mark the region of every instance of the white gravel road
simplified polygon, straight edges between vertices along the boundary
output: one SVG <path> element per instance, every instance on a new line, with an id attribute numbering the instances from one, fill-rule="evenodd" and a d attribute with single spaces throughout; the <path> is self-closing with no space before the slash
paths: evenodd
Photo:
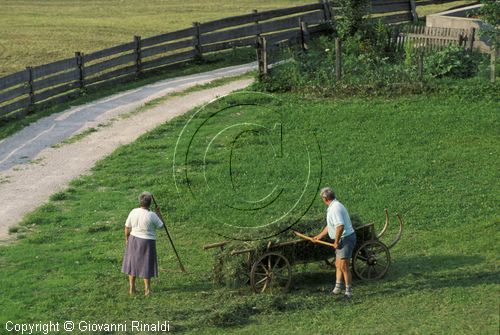
<path id="1" fill-rule="evenodd" d="M 171 98 L 153 108 L 127 118 L 116 118 L 121 114 L 130 113 L 147 102 L 162 96 L 217 79 L 241 74 L 254 69 L 256 65 L 252 63 L 189 76 L 166 80 L 121 93 L 84 105 L 75 107 L 39 120 L 15 134 L 0 142 L 0 218 L 0 242 L 8 241 L 13 238 L 8 233 L 8 228 L 19 223 L 26 214 L 48 200 L 51 194 L 66 188 L 70 181 L 87 172 L 100 160 L 113 152 L 118 146 L 130 143 L 146 132 L 167 121 L 215 98 L 246 87 L 251 83 L 252 79 L 236 80 L 225 85 Z M 53 147 L 58 143 L 91 127 L 98 129 L 74 143 Z M 105 128 L 97 125 L 107 123 Z"/>

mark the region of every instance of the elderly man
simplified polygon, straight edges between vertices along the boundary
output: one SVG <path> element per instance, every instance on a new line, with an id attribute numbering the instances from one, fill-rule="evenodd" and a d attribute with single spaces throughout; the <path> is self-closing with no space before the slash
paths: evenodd
<path id="1" fill-rule="evenodd" d="M 349 265 L 356 242 L 356 236 L 347 209 L 336 199 L 334 191 L 330 188 L 326 187 L 321 190 L 320 195 L 324 203 L 328 206 L 327 213 L 327 224 L 320 234 L 313 238 L 318 241 L 328 234 L 330 238 L 334 240 L 334 247 L 336 250 L 336 285 L 332 292 L 336 295 L 340 294 L 342 289 L 342 282 L 344 281 L 346 286 L 345 293 L 345 297 L 349 299 L 352 298 L 352 277 Z"/>

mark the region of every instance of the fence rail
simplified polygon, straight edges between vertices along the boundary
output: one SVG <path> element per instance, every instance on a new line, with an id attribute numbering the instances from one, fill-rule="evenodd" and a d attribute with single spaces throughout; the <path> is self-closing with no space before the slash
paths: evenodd
<path id="1" fill-rule="evenodd" d="M 195 22 L 192 27 L 145 38 L 136 35 L 132 41 L 87 54 L 76 52 L 74 57 L 35 67 L 28 67 L 24 70 L 0 78 L 0 119 L 6 120 L 21 117 L 32 111 L 57 103 L 63 102 L 78 96 L 82 91 L 133 80 L 154 70 L 165 68 L 192 60 L 206 54 L 239 47 L 256 46 L 259 37 L 266 37 L 267 48 L 272 48 L 282 41 L 303 42 L 304 33 L 312 34 L 330 29 L 340 13 L 338 5 L 326 0 L 322 0 L 316 3 L 287 8 L 277 9 L 229 17 L 203 23 Z M 416 20 L 416 4 L 427 1 L 404 0 L 372 0 L 370 10 L 376 19 L 381 19 L 386 23 L 396 23 Z M 437 1 L 442 3 L 451 1 Z"/>
<path id="2" fill-rule="evenodd" d="M 472 50 L 474 42 L 475 30 L 474 28 L 468 29 L 446 28 L 421 26 L 402 26 L 393 28 L 391 39 L 391 43 L 396 51 L 402 51 L 407 46 L 425 52 L 431 52 L 441 50 L 450 45 L 457 45 Z"/>

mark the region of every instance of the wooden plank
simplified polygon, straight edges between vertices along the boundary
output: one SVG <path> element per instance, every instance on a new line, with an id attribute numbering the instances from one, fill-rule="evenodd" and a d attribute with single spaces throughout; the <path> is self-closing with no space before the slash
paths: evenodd
<path id="1" fill-rule="evenodd" d="M 323 3 L 315 3 L 311 4 L 274 10 L 265 11 L 243 15 L 235 16 L 207 22 L 200 24 L 201 33 L 205 33 L 225 28 L 251 23 L 257 21 L 263 21 L 278 17 L 316 10 L 323 9 Z"/>
<path id="2" fill-rule="evenodd" d="M 254 37 L 247 37 L 249 38 L 238 39 L 240 40 L 228 41 L 202 46 L 202 52 L 205 53 L 219 51 L 236 47 L 250 46 L 254 46 L 256 42 L 256 38 Z"/>
<path id="3" fill-rule="evenodd" d="M 72 69 L 77 67 L 77 63 L 75 58 L 65 59 L 51 63 L 35 67 L 33 67 L 33 79 L 60 72 Z"/>
<path id="4" fill-rule="evenodd" d="M 373 7 L 389 5 L 404 2 L 406 1 L 408 4 L 408 0 L 371 0 L 370 5 Z"/>
<path id="5" fill-rule="evenodd" d="M 417 1 L 416 4 L 418 6 L 422 6 L 440 4 L 444 4 L 458 1 L 456 0 L 426 0 L 422 1 Z M 466 5 L 470 5 L 472 4 L 468 4 Z"/>
<path id="6" fill-rule="evenodd" d="M 43 89 L 70 81 L 77 80 L 79 79 L 79 69 L 74 69 L 71 71 L 62 73 L 43 79 L 34 81 L 33 84 L 33 89 L 34 91 Z"/>
<path id="7" fill-rule="evenodd" d="M 136 57 L 135 53 L 131 53 L 108 60 L 89 66 L 85 67 L 84 71 L 85 75 L 86 76 L 90 76 L 94 74 L 113 67 L 132 62 L 135 62 L 136 58 Z"/>
<path id="8" fill-rule="evenodd" d="M 417 23 L 418 21 L 418 16 L 417 11 L 416 4 L 415 0 L 409 0 L 410 2 L 411 11 L 411 15 L 413 20 L 413 22 Z"/>
<path id="9" fill-rule="evenodd" d="M 23 86 L 19 86 L 13 89 L 0 93 L 0 103 L 10 100 L 12 100 L 26 94 L 29 94 L 29 87 L 28 87 L 24 85 Z"/>
<path id="10" fill-rule="evenodd" d="M 83 55 L 83 59 L 85 63 L 93 61 L 97 59 L 110 56 L 115 54 L 133 50 L 135 46 L 135 42 L 130 42 L 123 44 L 119 45 L 105 49 L 94 52 L 89 54 Z"/>
<path id="11" fill-rule="evenodd" d="M 407 13 L 396 14 L 392 15 L 373 18 L 370 20 L 377 19 L 381 18 L 383 22 L 387 24 L 397 23 L 410 21 L 412 20 L 411 15 L 409 12 Z"/>
<path id="12" fill-rule="evenodd" d="M 3 116 L 7 114 L 22 108 L 28 107 L 30 104 L 30 97 L 26 98 L 20 99 L 14 102 L 0 107 L 0 116 Z"/>
<path id="13" fill-rule="evenodd" d="M 309 32 L 311 34 L 316 34 L 321 32 L 330 31 L 331 29 L 331 25 L 327 23 L 320 23 L 320 24 L 312 26 L 308 26 Z"/>
<path id="14" fill-rule="evenodd" d="M 176 40 L 193 36 L 194 32 L 193 26 L 188 28 L 171 32 L 142 39 L 142 47 L 146 47 L 158 44 Z"/>
<path id="15" fill-rule="evenodd" d="M 145 49 L 142 49 L 142 58 L 144 58 L 163 53 L 179 49 L 190 47 L 194 45 L 192 38 L 188 40 L 184 40 L 177 42 L 161 45 Z"/>
<path id="16" fill-rule="evenodd" d="M 51 106 L 66 102 L 74 99 L 80 95 L 80 90 L 76 90 L 71 92 L 40 102 L 36 103 L 35 106 L 36 110 L 42 110 Z"/>
<path id="17" fill-rule="evenodd" d="M 196 54 L 194 50 L 189 50 L 189 51 L 178 53 L 176 54 L 163 57 L 154 60 L 148 61 L 143 63 L 143 68 L 145 69 L 159 66 L 182 61 L 191 60 L 195 55 Z"/>
<path id="18" fill-rule="evenodd" d="M 28 72 L 25 70 L 21 70 L 23 71 L 16 72 L 1 78 L 0 79 L 0 90 L 2 90 L 13 87 L 28 81 L 29 79 Z"/>
<path id="19" fill-rule="evenodd" d="M 86 79 L 86 84 L 89 85 L 106 80 L 107 80 L 127 74 L 135 73 L 136 69 L 135 63 L 134 65 L 129 66 L 111 71 L 105 73 L 101 75 L 93 77 Z"/>
<path id="20" fill-rule="evenodd" d="M 287 29 L 294 28 L 298 26 L 300 20 L 305 23 L 309 25 L 317 24 L 323 21 L 324 17 L 322 11 L 317 11 L 305 14 L 286 18 L 260 24 L 262 33 L 271 32 Z"/>
<path id="21" fill-rule="evenodd" d="M 458 36 L 447 36 L 444 34 L 440 35 L 436 35 L 431 38 L 437 40 L 450 41 L 456 41 L 458 40 Z M 407 33 L 406 36 L 412 38 L 430 38 L 430 37 L 424 34 L 416 33 Z"/>
<path id="22" fill-rule="evenodd" d="M 103 88 L 112 87 L 118 84 L 121 84 L 133 81 L 137 78 L 134 71 L 134 73 L 130 74 L 104 81 L 97 82 L 87 86 L 88 90 L 95 91 Z"/>
<path id="23" fill-rule="evenodd" d="M 396 3 L 377 6 L 375 6 L 371 7 L 370 12 L 372 14 L 376 14 L 394 12 L 405 11 L 409 11 L 412 9 L 408 0 L 405 1 L 400 1 Z"/>
<path id="24" fill-rule="evenodd" d="M 317 24 L 322 20 L 323 16 L 320 11 L 305 14 L 268 22 L 250 25 L 214 33 L 204 34 L 200 37 L 203 45 L 234 39 L 281 30 L 297 27 L 299 18 L 303 17 L 303 21 L 309 24 Z"/>
<path id="25" fill-rule="evenodd" d="M 73 82 L 68 84 L 62 85 L 52 88 L 46 90 L 39 93 L 35 93 L 34 100 L 35 98 L 35 103 L 45 100 L 58 95 L 72 89 L 78 88 L 78 84 L 77 82 Z"/>
<path id="26" fill-rule="evenodd" d="M 2 126 L 2 124 L 6 124 L 10 121 L 23 118 L 30 113 L 30 109 L 28 108 L 23 108 L 15 112 L 8 113 L 7 115 L 1 116 L 0 117 L 0 126 Z"/>
<path id="27" fill-rule="evenodd" d="M 265 35 L 266 40 L 268 45 L 275 44 L 280 41 L 287 40 L 295 38 L 299 38 L 300 34 L 300 30 L 298 29 L 293 29 L 295 30 L 290 30 L 288 31 L 269 34 Z"/>
<path id="28" fill-rule="evenodd" d="M 337 82 L 341 80 L 342 76 L 342 44 L 340 38 L 337 37 L 335 40 L 335 66 L 336 80 Z"/>
<path id="29" fill-rule="evenodd" d="M 260 24 L 256 24 L 232 29 L 200 36 L 202 46 L 203 45 L 210 44 L 218 42 L 250 36 L 259 34 L 261 33 Z"/>

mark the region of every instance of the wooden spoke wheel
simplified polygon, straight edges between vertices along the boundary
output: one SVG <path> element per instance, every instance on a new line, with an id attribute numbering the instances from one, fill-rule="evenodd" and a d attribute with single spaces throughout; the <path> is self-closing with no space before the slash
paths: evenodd
<path id="1" fill-rule="evenodd" d="M 252 266 L 250 274 L 250 284 L 256 293 L 261 293 L 267 291 L 274 293 L 279 292 L 284 292 L 288 291 L 291 281 L 291 267 L 288 259 L 279 253 L 269 252 L 261 256 Z"/>
<path id="2" fill-rule="evenodd" d="M 366 280 L 373 280 L 382 278 L 388 271 L 390 264 L 390 252 L 386 245 L 377 240 L 372 240 L 364 243 L 356 250 L 352 260 L 353 272 L 359 279 Z"/>

